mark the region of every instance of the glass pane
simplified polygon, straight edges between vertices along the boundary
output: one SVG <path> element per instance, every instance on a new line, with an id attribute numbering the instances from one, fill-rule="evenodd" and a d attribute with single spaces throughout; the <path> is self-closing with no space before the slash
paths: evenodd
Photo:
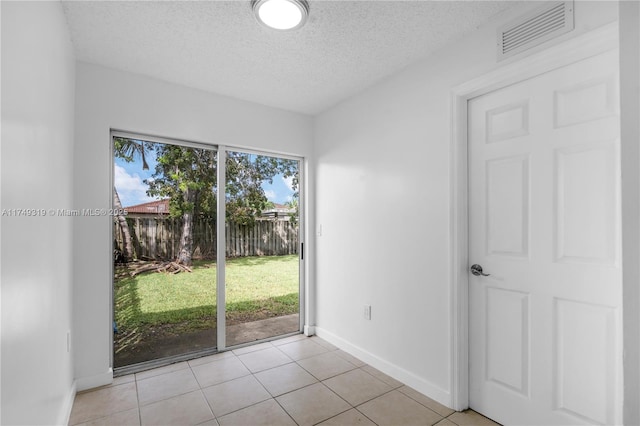
<path id="1" fill-rule="evenodd" d="M 216 345 L 216 165 L 217 151 L 114 137 L 114 207 L 125 210 L 126 214 L 114 217 L 114 364 L 116 368 L 171 356 L 213 349 Z"/>
<path id="2" fill-rule="evenodd" d="M 226 345 L 230 346 L 299 331 L 299 214 L 298 203 L 299 161 L 268 156 L 227 151 L 226 172 L 226 266 L 225 270 L 226 298 Z"/>

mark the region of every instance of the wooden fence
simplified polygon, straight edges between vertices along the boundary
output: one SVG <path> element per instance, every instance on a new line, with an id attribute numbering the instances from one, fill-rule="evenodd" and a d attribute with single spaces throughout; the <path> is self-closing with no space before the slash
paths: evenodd
<path id="1" fill-rule="evenodd" d="M 253 227 L 227 222 L 226 227 L 226 257 L 264 256 L 298 254 L 298 226 L 288 221 L 282 220 L 258 220 Z M 150 218 L 127 218 L 134 248 L 136 258 L 167 259 L 173 259 L 177 257 L 182 229 L 182 220 L 177 218 Z M 194 220 L 193 227 L 194 249 L 193 259 L 214 259 L 216 255 L 216 248 L 217 240 L 215 220 Z M 114 235 L 116 247 L 122 249 L 123 245 L 122 233 L 118 224 L 114 222 Z"/>

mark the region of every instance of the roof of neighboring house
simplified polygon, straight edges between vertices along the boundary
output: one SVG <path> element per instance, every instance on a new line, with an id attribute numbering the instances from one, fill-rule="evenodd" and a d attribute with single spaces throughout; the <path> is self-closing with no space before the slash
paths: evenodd
<path id="1" fill-rule="evenodd" d="M 287 211 L 287 212 L 295 210 L 289 206 L 277 203 L 273 203 L 273 207 L 267 210 L 271 211 L 272 210 L 283 211 Z"/>
<path id="2" fill-rule="evenodd" d="M 164 199 L 126 207 L 127 214 L 138 214 L 161 215 L 169 215 L 169 199 Z M 282 204 L 274 203 L 273 207 L 265 210 L 261 213 L 263 217 L 284 215 L 295 212 L 295 209 Z"/>
<path id="3" fill-rule="evenodd" d="M 285 205 L 274 203 L 274 206 L 261 212 L 263 217 L 268 217 L 272 216 L 276 217 L 281 216 L 285 216 L 291 213 L 295 213 L 295 209 Z"/>
<path id="4" fill-rule="evenodd" d="M 128 214 L 136 213 L 137 214 L 169 214 L 169 199 L 162 199 L 164 200 L 159 200 L 131 206 L 125 208 Z"/>

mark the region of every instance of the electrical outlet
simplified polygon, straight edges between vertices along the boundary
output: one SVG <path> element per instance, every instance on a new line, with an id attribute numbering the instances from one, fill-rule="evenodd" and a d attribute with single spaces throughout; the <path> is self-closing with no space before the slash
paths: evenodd
<path id="1" fill-rule="evenodd" d="M 371 320 L 371 305 L 364 305 L 364 319 L 367 320 Z"/>

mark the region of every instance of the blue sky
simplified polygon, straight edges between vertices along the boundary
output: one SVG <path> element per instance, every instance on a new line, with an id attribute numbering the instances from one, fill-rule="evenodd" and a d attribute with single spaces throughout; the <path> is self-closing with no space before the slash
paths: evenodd
<path id="1" fill-rule="evenodd" d="M 151 178 L 156 164 L 155 155 L 148 155 L 147 162 L 149 166 L 149 170 L 143 170 L 141 161 L 138 159 L 134 162 L 128 163 L 121 159 L 116 158 L 114 162 L 114 182 L 123 207 L 127 207 L 156 200 L 146 195 L 146 191 L 148 187 L 142 180 Z M 291 179 L 286 179 L 281 175 L 275 175 L 272 185 L 266 182 L 262 184 L 267 199 L 275 203 L 283 204 L 291 200 L 293 193 L 291 186 Z"/>

